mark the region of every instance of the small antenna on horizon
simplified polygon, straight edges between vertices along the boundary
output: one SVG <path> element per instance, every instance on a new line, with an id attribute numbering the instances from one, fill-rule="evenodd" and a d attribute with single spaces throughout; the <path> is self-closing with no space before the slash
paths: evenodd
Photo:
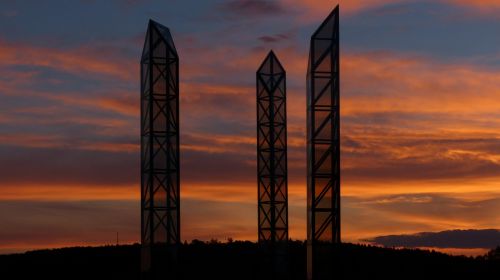
<path id="1" fill-rule="evenodd" d="M 119 232 L 116 232 L 116 244 L 118 247 L 119 243 Z"/>

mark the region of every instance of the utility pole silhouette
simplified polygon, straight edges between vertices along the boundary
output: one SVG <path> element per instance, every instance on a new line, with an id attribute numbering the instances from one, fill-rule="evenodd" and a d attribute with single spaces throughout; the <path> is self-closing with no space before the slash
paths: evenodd
<path id="1" fill-rule="evenodd" d="M 257 101 L 257 155 L 258 203 L 258 239 L 260 247 L 264 255 L 259 279 L 288 279 L 288 258 L 287 254 L 288 236 L 287 148 L 286 91 L 286 72 L 272 50 L 271 50 L 256 73 Z"/>
<path id="2" fill-rule="evenodd" d="M 178 248 L 180 244 L 180 226 L 179 137 L 179 59 L 169 29 L 159 23 L 149 20 L 141 61 L 141 229 L 141 267 L 143 279 L 178 279 Z"/>
<path id="3" fill-rule="evenodd" d="M 308 199 L 307 228 L 308 245 L 307 252 L 307 279 L 312 280 L 335 279 L 334 245 L 341 242 L 340 228 L 340 121 L 339 84 L 340 80 L 339 55 L 339 7 L 338 5 L 324 21 L 311 37 L 307 81 L 307 183 L 308 187 L 307 194 Z"/>

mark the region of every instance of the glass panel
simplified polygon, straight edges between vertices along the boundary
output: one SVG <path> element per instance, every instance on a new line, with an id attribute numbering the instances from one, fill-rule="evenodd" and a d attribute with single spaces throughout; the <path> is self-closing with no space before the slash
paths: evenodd
<path id="1" fill-rule="evenodd" d="M 332 206 L 332 192 L 331 183 L 330 185 L 331 180 L 328 178 L 316 178 L 315 181 L 315 202 L 317 207 L 320 208 L 331 208 Z"/>
<path id="2" fill-rule="evenodd" d="M 332 123 L 328 113 L 328 117 L 324 119 L 322 119 L 323 122 L 319 124 L 319 128 L 318 126 L 316 132 L 316 139 L 319 140 L 331 141 L 332 136 L 331 131 L 332 133 Z"/>
<path id="3" fill-rule="evenodd" d="M 261 74 L 263 74 L 267 75 L 271 74 L 271 61 L 268 59 L 266 59 L 262 65 L 258 72 Z"/>
<path id="4" fill-rule="evenodd" d="M 330 81 L 330 79 L 326 79 L 319 78 L 315 79 L 315 89 L 317 93 L 317 95 L 315 101 L 315 106 L 332 106 L 332 89 Z"/>
<path id="5" fill-rule="evenodd" d="M 314 113 L 314 134 L 318 134 L 321 128 L 325 121 L 330 119 L 330 111 L 325 111 L 327 110 L 321 111 L 316 110 Z"/>
<path id="6" fill-rule="evenodd" d="M 319 58 L 318 56 L 318 59 L 315 70 L 318 72 L 327 73 L 331 73 L 333 69 L 332 68 L 332 61 L 331 52 L 326 52 L 329 54 L 324 55 L 323 52 Z"/>
<path id="7" fill-rule="evenodd" d="M 155 187 L 157 188 L 154 194 L 154 205 L 157 206 L 163 206 L 163 208 L 166 204 L 167 198 L 167 193 L 165 187 L 156 179 L 157 183 L 158 182 L 156 186 Z"/>
<path id="8" fill-rule="evenodd" d="M 316 212 L 315 215 L 315 231 L 317 240 L 322 241 L 331 241 L 332 239 L 332 228 L 331 213 L 329 212 Z"/>
<path id="9" fill-rule="evenodd" d="M 325 20 L 317 31 L 315 38 L 326 38 L 328 39 L 333 38 L 334 31 L 335 29 L 335 22 L 336 18 L 335 17 L 336 15 L 332 14 L 334 15 L 330 16 Z"/>
<path id="10" fill-rule="evenodd" d="M 317 66 L 318 65 L 320 64 L 323 59 L 323 57 L 328 57 L 328 55 L 327 54 L 331 52 L 332 48 L 332 41 L 330 40 L 314 40 L 314 66 L 317 67 L 313 70 L 318 71 Z M 327 70 L 330 71 L 330 69 Z"/>
<path id="11" fill-rule="evenodd" d="M 332 174 L 332 157 L 330 152 L 328 150 L 325 155 L 321 155 L 324 156 L 324 160 L 322 161 L 321 162 L 322 159 L 321 158 L 317 158 L 317 161 L 318 165 L 316 166 L 317 170 L 316 169 L 317 174 Z"/>

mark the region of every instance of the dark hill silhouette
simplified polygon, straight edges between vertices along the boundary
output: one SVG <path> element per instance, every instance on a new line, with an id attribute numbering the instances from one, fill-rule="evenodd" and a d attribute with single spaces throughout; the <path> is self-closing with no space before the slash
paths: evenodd
<path id="1" fill-rule="evenodd" d="M 345 243 L 337 248 L 339 279 L 461 279 L 493 279 L 500 274 L 500 247 L 481 257 L 452 256 L 440 253 L 414 249 L 391 249 Z M 0 279 L 56 279 L 139 279 L 140 253 L 140 245 L 132 245 L 95 247 L 80 247 L 32 251 L 22 254 L 0 255 Z M 256 279 L 260 257 L 256 243 L 238 241 L 227 243 L 195 241 L 190 244 L 185 244 L 181 246 L 182 265 L 181 269 L 185 279 Z M 305 280 L 306 266 L 306 248 L 303 242 L 295 241 L 290 243 L 291 279 Z"/>

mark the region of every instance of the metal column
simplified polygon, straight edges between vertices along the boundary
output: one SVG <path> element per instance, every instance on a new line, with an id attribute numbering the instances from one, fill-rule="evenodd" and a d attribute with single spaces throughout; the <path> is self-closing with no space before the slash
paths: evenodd
<path id="1" fill-rule="evenodd" d="M 261 264 L 265 267 L 261 268 L 260 279 L 286 279 L 288 270 L 287 262 L 288 220 L 287 165 L 286 90 L 286 72 L 272 50 L 265 59 L 256 74 L 257 84 L 257 155 L 258 199 L 258 236 L 259 244 L 264 255 Z"/>
<path id="2" fill-rule="evenodd" d="M 307 215 L 308 223 L 307 278 L 311 280 L 333 279 L 335 275 L 334 246 L 341 242 L 340 213 L 340 137 L 339 68 L 339 6 L 337 6 L 311 37 L 309 61 L 307 77 L 307 157 L 308 211 Z"/>
<path id="3" fill-rule="evenodd" d="M 150 19 L 144 45 L 141 61 L 141 242 L 142 246 L 141 267 L 143 279 L 178 279 L 178 249 L 180 242 L 180 226 L 179 137 L 179 59 L 169 29 Z"/>

